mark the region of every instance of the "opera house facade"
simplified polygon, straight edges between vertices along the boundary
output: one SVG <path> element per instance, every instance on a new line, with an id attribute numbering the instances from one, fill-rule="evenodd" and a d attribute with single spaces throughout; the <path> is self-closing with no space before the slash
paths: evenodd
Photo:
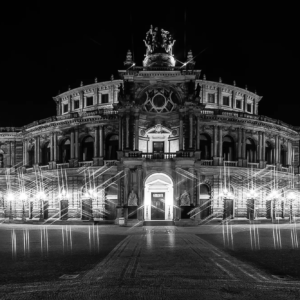
<path id="1" fill-rule="evenodd" d="M 171 52 L 175 42 L 167 31 L 150 28 L 145 38 L 146 54 L 142 66 L 136 66 L 129 50 L 124 63 L 124 70 L 119 71 L 120 79 L 83 85 L 53 97 L 56 105 L 56 115 L 18 128 L 0 128 L 0 220 L 40 221 L 50 223 L 63 220 L 80 222 L 89 221 L 138 226 L 157 221 L 178 225 L 200 225 L 216 218 L 229 220 L 241 218 L 253 220 L 269 220 L 300 217 L 299 141 L 300 137 L 300 128 L 257 114 L 262 97 L 248 90 L 232 85 L 207 80 L 196 68 L 191 50 L 184 65 L 178 62 Z"/>

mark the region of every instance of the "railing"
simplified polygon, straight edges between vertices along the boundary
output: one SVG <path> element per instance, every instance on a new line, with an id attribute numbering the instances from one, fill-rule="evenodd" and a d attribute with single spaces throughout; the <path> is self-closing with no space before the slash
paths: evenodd
<path id="1" fill-rule="evenodd" d="M 225 166 L 234 167 L 238 166 L 237 165 L 237 161 L 224 161 Z"/>
<path id="2" fill-rule="evenodd" d="M 89 167 L 93 166 L 93 161 L 83 161 L 85 162 L 81 162 L 77 163 L 79 164 L 79 167 Z"/>
<path id="3" fill-rule="evenodd" d="M 136 157 L 134 158 L 142 157 L 142 152 L 138 151 L 129 151 L 128 153 L 128 157 L 132 158 Z"/>
<path id="4" fill-rule="evenodd" d="M 49 170 L 49 165 L 43 165 L 45 166 L 40 166 L 40 169 L 43 170 Z"/>
<path id="5" fill-rule="evenodd" d="M 176 153 L 142 153 L 142 158 L 149 159 L 172 159 L 176 157 Z"/>
<path id="6" fill-rule="evenodd" d="M 33 166 L 32 168 L 28 168 L 26 169 L 26 173 L 32 173 L 34 170 Z"/>
<path id="7" fill-rule="evenodd" d="M 195 154 L 191 151 L 180 151 L 176 153 L 176 157 L 193 157 L 194 155 Z"/>
<path id="8" fill-rule="evenodd" d="M 283 172 L 287 172 L 288 173 L 289 172 L 289 168 L 287 167 L 282 167 L 281 170 Z"/>
<path id="9" fill-rule="evenodd" d="M 117 166 L 118 162 L 117 160 L 104 160 L 104 165 L 109 167 L 113 166 Z"/>
<path id="10" fill-rule="evenodd" d="M 275 168 L 275 165 L 271 164 L 266 164 L 266 168 Z"/>
<path id="11" fill-rule="evenodd" d="M 201 165 L 206 166 L 212 166 L 213 164 L 213 160 L 201 160 L 200 163 Z"/>
<path id="12" fill-rule="evenodd" d="M 259 163 L 253 163 L 247 162 L 247 167 L 250 168 L 259 168 Z"/>
<path id="13" fill-rule="evenodd" d="M 69 168 L 69 163 L 59 163 L 61 164 L 57 164 L 57 168 L 60 169 L 58 168 L 66 169 L 64 168 Z"/>

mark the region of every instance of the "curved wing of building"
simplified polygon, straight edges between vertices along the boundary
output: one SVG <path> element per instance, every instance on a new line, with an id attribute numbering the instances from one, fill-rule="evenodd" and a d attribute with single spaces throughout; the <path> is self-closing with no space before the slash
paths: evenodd
<path id="1" fill-rule="evenodd" d="M 0 128 L 0 218 L 11 218 L 54 222 L 64 220 L 92 220 L 106 223 L 127 224 L 141 224 L 152 221 L 176 222 L 176 224 L 200 224 L 213 218 L 262 218 L 266 219 L 300 217 L 299 147 L 300 129 L 265 116 L 258 115 L 258 107 L 262 97 L 245 89 L 232 85 L 200 79 L 201 71 L 194 69 L 195 63 L 192 52 L 188 53 L 187 62 L 178 67 L 171 50 L 175 42 L 167 31 L 151 28 L 145 37 L 146 55 L 142 67 L 136 66 L 129 50 L 124 63 L 125 69 L 119 71 L 120 79 L 83 86 L 67 91 L 53 98 L 56 104 L 57 115 L 34 122 L 21 128 Z"/>

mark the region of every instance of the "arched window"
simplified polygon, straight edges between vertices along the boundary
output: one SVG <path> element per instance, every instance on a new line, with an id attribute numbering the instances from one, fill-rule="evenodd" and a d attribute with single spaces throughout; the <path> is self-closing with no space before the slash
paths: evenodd
<path id="1" fill-rule="evenodd" d="M 50 143 L 48 142 L 43 146 L 42 151 L 42 163 L 43 165 L 47 165 L 49 163 L 50 159 Z"/>
<path id="2" fill-rule="evenodd" d="M 270 142 L 266 142 L 265 145 L 265 160 L 267 164 L 273 164 L 274 162 L 274 148 Z"/>
<path id="3" fill-rule="evenodd" d="M 246 156 L 247 162 L 254 163 L 252 162 L 256 162 L 257 158 L 256 146 L 253 140 L 248 138 L 246 141 Z"/>
<path id="4" fill-rule="evenodd" d="M 234 161 L 236 160 L 235 147 L 235 143 L 232 137 L 228 136 L 225 136 L 223 139 L 223 157 L 225 161 Z"/>
<path id="5" fill-rule="evenodd" d="M 105 146 L 106 146 L 105 156 L 107 160 L 116 160 L 117 158 L 118 145 L 118 135 L 111 135 L 107 137 L 106 140 Z"/>
<path id="6" fill-rule="evenodd" d="M 208 135 L 204 134 L 200 134 L 200 143 L 201 159 L 206 160 L 207 160 L 211 159 L 211 139 Z"/>
<path id="7" fill-rule="evenodd" d="M 82 151 L 81 152 L 81 160 L 84 161 L 92 161 L 94 156 L 94 141 L 92 137 L 91 136 L 87 136 L 82 140 L 81 147 Z"/>
<path id="8" fill-rule="evenodd" d="M 60 146 L 60 162 L 63 163 L 68 163 L 70 159 L 70 141 L 71 140 L 67 139 L 63 141 Z"/>
<path id="9" fill-rule="evenodd" d="M 29 166 L 33 166 L 35 162 L 34 156 L 35 152 L 35 146 L 33 145 L 28 151 L 28 157 L 29 161 L 28 162 Z"/>
<path id="10" fill-rule="evenodd" d="M 283 145 L 281 145 L 280 156 L 280 162 L 283 167 L 286 167 L 287 165 L 287 150 L 285 146 Z"/>

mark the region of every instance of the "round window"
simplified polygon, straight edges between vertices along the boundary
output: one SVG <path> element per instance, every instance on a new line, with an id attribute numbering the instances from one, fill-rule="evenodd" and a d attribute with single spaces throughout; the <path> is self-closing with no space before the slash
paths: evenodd
<path id="1" fill-rule="evenodd" d="M 153 99 L 153 103 L 156 107 L 160 107 L 164 106 L 166 101 L 164 96 L 160 95 L 162 94 L 157 94 Z"/>

